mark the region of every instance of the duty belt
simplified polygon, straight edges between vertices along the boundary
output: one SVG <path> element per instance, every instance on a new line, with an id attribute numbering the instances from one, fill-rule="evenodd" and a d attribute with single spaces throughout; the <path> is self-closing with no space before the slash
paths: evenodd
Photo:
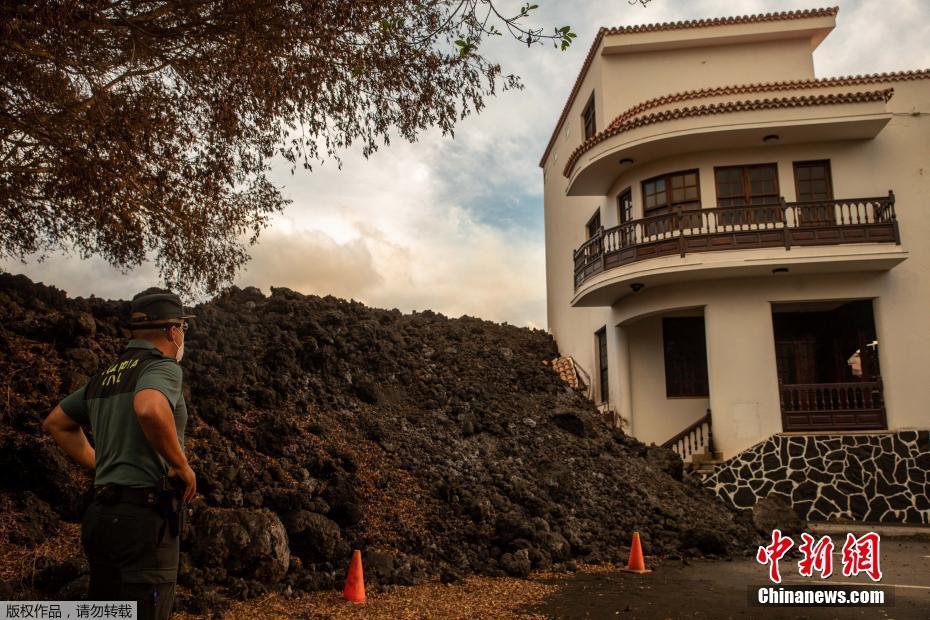
<path id="1" fill-rule="evenodd" d="M 157 487 L 131 487 L 109 483 L 94 488 L 94 499 L 100 503 L 106 505 L 112 505 L 123 502 L 154 508 L 158 505 L 158 491 Z"/>
<path id="2" fill-rule="evenodd" d="M 162 541 L 166 532 L 170 532 L 173 537 L 182 535 L 189 515 L 189 509 L 183 501 L 183 483 L 163 476 L 159 481 L 159 487 L 130 487 L 109 483 L 94 488 L 94 500 L 104 505 L 112 505 L 122 502 L 138 505 L 154 509 L 165 519 L 161 526 L 158 538 L 158 545 Z"/>

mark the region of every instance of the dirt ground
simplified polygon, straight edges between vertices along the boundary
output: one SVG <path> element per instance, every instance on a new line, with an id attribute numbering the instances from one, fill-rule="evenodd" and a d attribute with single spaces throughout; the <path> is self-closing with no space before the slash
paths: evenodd
<path id="1" fill-rule="evenodd" d="M 766 609 L 748 606 L 747 590 L 752 586 L 768 585 L 766 569 L 750 558 L 730 561 L 691 560 L 688 564 L 678 561 L 658 562 L 647 556 L 647 563 L 655 572 L 644 575 L 626 573 L 609 564 L 584 567 L 576 574 L 535 573 L 528 579 L 469 577 L 463 584 L 445 585 L 434 583 L 408 588 L 397 588 L 385 593 L 370 593 L 366 605 L 356 605 L 342 601 L 337 593 L 325 592 L 288 599 L 275 596 L 236 605 L 230 609 L 225 618 L 250 620 L 267 617 L 388 619 L 429 618 L 591 618 L 715 618 L 773 618 L 814 619 L 877 618 L 898 619 L 927 618 L 930 613 L 930 542 L 906 540 L 883 540 L 880 559 L 884 575 L 880 585 L 894 586 L 894 604 L 883 607 L 818 608 L 788 607 Z M 795 560 L 781 563 L 784 584 L 814 584 L 821 580 L 797 575 Z M 842 577 L 839 555 L 835 556 L 835 575 L 822 583 L 871 583 L 867 577 Z M 181 615 L 186 619 L 198 616 Z"/>

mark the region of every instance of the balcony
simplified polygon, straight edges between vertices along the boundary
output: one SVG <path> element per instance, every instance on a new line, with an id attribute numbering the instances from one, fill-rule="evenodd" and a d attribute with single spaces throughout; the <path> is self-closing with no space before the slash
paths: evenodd
<path id="1" fill-rule="evenodd" d="M 894 92 L 890 88 L 861 92 L 840 92 L 840 88 L 813 81 L 794 90 L 769 92 L 775 85 L 751 85 L 747 87 L 765 99 L 742 99 L 729 88 L 678 94 L 645 102 L 621 114 L 606 128 L 579 146 L 567 159 L 563 172 L 567 180 L 566 196 L 605 196 L 621 173 L 628 174 L 633 167 L 673 155 L 713 150 L 729 150 L 759 147 L 768 133 L 779 136 L 779 145 L 786 145 L 845 140 L 863 140 L 875 138 L 892 118 L 885 105 Z M 816 95 L 806 91 L 807 87 L 816 88 Z M 684 99 L 689 105 L 677 107 Z"/>
<path id="2" fill-rule="evenodd" d="M 573 252 L 575 296 L 572 305 L 601 305 L 610 303 L 614 297 L 595 294 L 606 281 L 591 287 L 583 286 L 598 279 L 599 274 L 622 276 L 651 270 L 618 269 L 641 262 L 666 257 L 676 257 L 663 263 L 666 273 L 678 270 L 691 271 L 700 266 L 683 261 L 689 254 L 784 247 L 774 260 L 783 262 L 792 256 L 787 250 L 817 246 L 837 246 L 843 244 L 901 244 L 894 207 L 895 198 L 893 192 L 883 197 L 787 203 L 782 199 L 779 204 L 738 207 L 711 208 L 653 216 L 631 221 L 608 229 L 602 229 Z M 902 256 L 884 260 L 878 268 L 889 268 L 904 259 L 903 252 Z"/>
<path id="3" fill-rule="evenodd" d="M 779 389 L 784 431 L 828 431 L 840 429 L 847 430 L 874 430 L 887 428 L 885 414 L 882 384 L 879 377 L 872 381 L 807 384 L 784 384 L 779 381 Z"/>

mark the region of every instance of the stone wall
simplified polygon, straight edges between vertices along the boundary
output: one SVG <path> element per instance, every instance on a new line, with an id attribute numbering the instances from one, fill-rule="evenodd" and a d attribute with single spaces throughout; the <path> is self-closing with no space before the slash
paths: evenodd
<path id="1" fill-rule="evenodd" d="M 743 509 L 751 508 L 771 492 L 788 500 L 802 518 L 815 521 L 842 518 L 861 521 L 930 524 L 930 430 L 901 430 L 903 431 L 850 434 L 775 435 L 721 464 L 703 483 L 733 506 Z"/>

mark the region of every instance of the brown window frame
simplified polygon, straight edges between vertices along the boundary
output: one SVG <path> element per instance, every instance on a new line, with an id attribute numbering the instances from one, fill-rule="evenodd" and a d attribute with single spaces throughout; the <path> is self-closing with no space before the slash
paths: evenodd
<path id="1" fill-rule="evenodd" d="M 628 187 L 617 195 L 618 222 L 621 227 L 620 232 L 620 242 L 623 247 L 632 245 L 634 238 L 634 228 L 631 226 L 622 226 L 633 221 L 633 210 L 632 187 Z M 626 205 L 624 200 L 626 198 Z"/>
<path id="2" fill-rule="evenodd" d="M 607 340 L 607 327 L 606 325 L 595 332 L 599 386 L 600 394 L 599 392 L 600 403 L 609 403 L 609 360 Z"/>
<path id="3" fill-rule="evenodd" d="M 586 231 L 588 239 L 592 238 L 602 226 L 600 216 L 600 209 L 599 207 L 589 219 L 585 226 Z M 592 223 L 597 219 L 597 227 L 592 230 Z"/>
<path id="4" fill-rule="evenodd" d="M 832 177 L 832 168 L 830 159 L 820 159 L 818 160 L 809 160 L 793 161 L 792 165 L 794 177 L 796 201 L 800 202 L 815 201 L 821 200 L 828 201 L 834 200 L 834 195 Z M 813 167 L 817 165 L 823 165 L 826 170 L 826 181 L 828 197 L 823 199 L 801 200 L 800 182 L 798 175 L 798 169 L 805 167 Z"/>
<path id="5" fill-rule="evenodd" d="M 751 164 L 740 164 L 714 167 L 714 185 L 716 197 L 716 208 L 721 209 L 734 209 L 733 213 L 717 213 L 717 223 L 721 225 L 738 225 L 769 224 L 783 221 L 782 212 L 779 206 L 781 202 L 781 191 L 777 161 Z M 774 170 L 774 193 L 768 192 L 760 194 L 752 194 L 752 187 L 751 170 L 764 168 Z M 721 196 L 720 175 L 723 171 L 740 170 L 743 193 Z M 739 205 L 722 205 L 721 200 L 731 200 L 742 198 L 745 204 Z M 753 198 L 771 198 L 770 202 L 752 204 Z M 762 207 L 765 206 L 774 207 L 770 210 L 749 209 L 751 207 Z"/>
<path id="6" fill-rule="evenodd" d="M 596 128 L 596 113 L 594 92 L 593 91 L 581 114 L 583 139 L 586 140 L 595 135 L 597 131 Z"/>
<path id="7" fill-rule="evenodd" d="M 633 219 L 632 214 L 632 208 L 633 204 L 632 195 L 632 187 L 627 187 L 626 189 L 619 193 L 617 197 L 618 219 L 619 224 L 629 223 Z M 624 198 L 628 198 L 628 208 L 625 208 L 624 202 Z"/>
<path id="8" fill-rule="evenodd" d="M 714 167 L 716 199 L 718 208 L 735 208 L 779 204 L 781 196 L 777 162 L 766 162 L 768 163 L 742 164 Z M 721 197 L 718 176 L 721 171 L 741 169 L 742 173 L 743 194 Z M 750 170 L 761 168 L 774 168 L 774 193 L 752 194 L 752 181 L 750 177 Z M 742 197 L 747 203 L 743 205 L 721 205 L 720 200 L 729 200 Z M 773 202 L 752 204 L 753 197 L 769 197 L 774 198 Z"/>
<path id="9" fill-rule="evenodd" d="M 799 206 L 795 207 L 798 227 L 820 227 L 836 225 L 836 219 L 835 208 L 833 204 L 834 196 L 832 178 L 832 171 L 829 158 L 819 160 L 812 160 L 796 161 L 792 163 L 796 196 Z M 810 167 L 821 164 L 825 164 L 827 186 L 829 197 L 824 199 L 802 200 L 800 196 L 798 173 L 798 167 Z"/>
<path id="10" fill-rule="evenodd" d="M 701 201 L 700 176 L 699 169 L 690 169 L 666 173 L 643 180 L 641 184 L 644 217 L 648 217 L 655 214 L 654 212 L 661 209 L 669 209 L 668 213 L 673 213 L 675 208 L 685 204 L 698 203 L 700 209 Z M 697 190 L 697 197 L 676 202 L 671 201 L 671 179 L 675 177 L 688 175 L 689 174 L 694 174 L 697 182 L 694 186 Z M 668 202 L 661 206 L 647 207 L 647 196 L 646 185 L 659 180 L 665 181 L 665 192 L 668 197 Z"/>
<path id="11" fill-rule="evenodd" d="M 663 355 L 667 398 L 709 398 L 709 383 L 707 371 L 706 335 L 704 317 L 663 317 L 662 322 Z M 681 378 L 685 373 L 679 372 L 682 367 L 687 368 L 692 373 L 686 380 Z M 695 340 L 687 341 L 680 337 L 686 333 Z M 674 355 L 680 355 L 684 348 L 685 355 L 675 360 Z M 687 347 L 694 347 L 694 351 L 688 351 Z M 678 343 L 677 347 L 672 345 Z"/>
<path id="12" fill-rule="evenodd" d="M 641 186 L 643 213 L 644 218 L 663 215 L 679 215 L 679 229 L 701 228 L 702 220 L 700 212 L 702 208 L 700 173 L 699 169 L 687 169 L 662 174 L 641 181 Z M 671 198 L 672 192 L 672 179 L 693 174 L 696 181 L 695 186 L 697 195 L 695 198 L 673 202 Z M 664 184 L 667 202 L 660 206 L 647 207 L 648 197 L 660 193 L 647 194 L 647 184 L 662 180 Z M 671 220 L 665 221 L 662 220 L 646 224 L 645 235 L 653 235 L 667 233 L 672 230 Z M 685 210 L 682 206 L 696 204 L 696 208 Z M 688 212 L 696 214 L 689 217 L 680 217 Z"/>

